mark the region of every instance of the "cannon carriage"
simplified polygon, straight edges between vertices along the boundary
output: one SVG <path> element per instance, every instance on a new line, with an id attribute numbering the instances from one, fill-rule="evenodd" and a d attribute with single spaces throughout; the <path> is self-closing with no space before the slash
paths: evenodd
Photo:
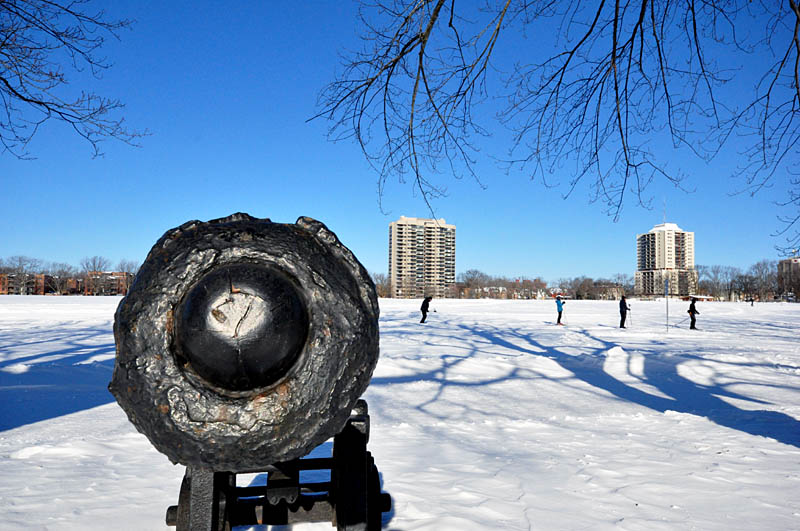
<path id="1" fill-rule="evenodd" d="M 116 365 L 109 388 L 136 428 L 173 462 L 187 466 L 177 505 L 167 509 L 167 522 L 180 530 L 224 530 L 241 524 L 271 524 L 329 520 L 340 529 L 380 529 L 381 513 L 390 510 L 392 499 L 381 491 L 378 471 L 368 450 L 369 418 L 366 403 L 361 399 L 378 359 L 378 306 L 374 287 L 365 269 L 331 231 L 318 221 L 302 217 L 294 224 L 280 224 L 238 213 L 228 217 L 207 222 L 191 221 L 167 232 L 152 248 L 115 316 Z M 266 472 L 266 487 L 236 487 L 236 474 Z M 330 481 L 301 483 L 301 471 L 330 469 Z M 306 458 L 311 451 L 333 437 L 331 457 Z"/>

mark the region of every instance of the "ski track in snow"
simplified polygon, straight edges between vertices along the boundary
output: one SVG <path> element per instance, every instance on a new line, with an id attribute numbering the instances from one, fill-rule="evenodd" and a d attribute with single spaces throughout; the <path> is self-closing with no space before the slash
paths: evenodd
<path id="1" fill-rule="evenodd" d="M 556 327 L 553 301 L 434 300 L 427 324 L 419 324 L 419 301 L 381 299 L 381 358 L 367 393 L 372 424 L 370 447 L 395 507 L 383 517 L 385 529 L 408 530 L 532 529 L 543 530 L 800 530 L 800 304 L 701 303 L 696 333 L 682 319 L 688 304 L 670 301 L 672 327 L 665 326 L 664 303 L 630 300 L 629 329 L 618 329 L 617 302 L 567 301 L 564 327 Z M 119 298 L 2 296 L 0 304 L 0 530 L 139 530 L 164 529 L 165 508 L 176 503 L 184 467 L 173 465 L 137 433 L 106 389 L 113 367 L 113 314 Z M 329 523 L 294 525 L 294 531 L 332 529 Z M 239 476 L 240 485 L 264 480 L 256 475 Z"/>

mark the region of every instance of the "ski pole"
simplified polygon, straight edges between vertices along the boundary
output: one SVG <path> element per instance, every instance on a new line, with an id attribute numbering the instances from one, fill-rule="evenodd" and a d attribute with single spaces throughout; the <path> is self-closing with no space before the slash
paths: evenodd
<path id="1" fill-rule="evenodd" d="M 678 323 L 672 325 L 672 326 L 677 328 L 682 324 L 686 322 L 689 318 L 688 316 L 683 319 L 683 320 Z"/>

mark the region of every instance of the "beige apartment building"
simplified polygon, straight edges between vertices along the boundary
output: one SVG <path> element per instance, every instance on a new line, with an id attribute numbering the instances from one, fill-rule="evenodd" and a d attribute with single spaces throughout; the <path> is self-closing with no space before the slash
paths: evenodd
<path id="1" fill-rule="evenodd" d="M 389 277 L 391 285 L 391 296 L 397 298 L 421 298 L 425 296 L 442 297 L 453 297 L 455 288 L 455 226 L 446 224 L 445 219 L 428 219 L 401 216 L 399 220 L 389 223 Z"/>
<path id="2" fill-rule="evenodd" d="M 695 251 L 694 240 L 694 233 L 684 231 L 675 223 L 663 223 L 654 227 L 647 233 L 637 235 L 637 270 L 635 274 L 635 295 L 665 295 L 665 281 L 669 279 L 669 295 L 682 296 L 696 294 L 698 278 L 694 258 Z"/>
<path id="3" fill-rule="evenodd" d="M 779 292 L 783 294 L 793 293 L 795 296 L 800 295 L 800 257 L 794 257 L 785 259 L 779 261 L 777 267 L 777 277 Z"/>

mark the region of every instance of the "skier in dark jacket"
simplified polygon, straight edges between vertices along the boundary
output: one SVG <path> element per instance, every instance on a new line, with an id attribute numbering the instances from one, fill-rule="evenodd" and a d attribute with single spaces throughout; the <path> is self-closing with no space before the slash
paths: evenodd
<path id="1" fill-rule="evenodd" d="M 432 297 L 425 297 L 421 305 L 420 310 L 422 314 L 422 318 L 420 322 L 421 323 L 425 323 L 427 315 L 429 308 L 429 304 L 432 299 Z"/>
<path id="2" fill-rule="evenodd" d="M 620 317 L 620 328 L 626 328 L 625 324 L 627 312 L 630 308 L 627 304 L 625 296 L 622 296 L 619 305 L 621 319 Z"/>
<path id="3" fill-rule="evenodd" d="M 690 329 L 696 329 L 696 315 L 699 315 L 700 312 L 696 310 L 695 304 L 697 301 L 697 299 L 693 297 L 691 300 L 690 306 L 688 312 L 690 316 Z"/>

